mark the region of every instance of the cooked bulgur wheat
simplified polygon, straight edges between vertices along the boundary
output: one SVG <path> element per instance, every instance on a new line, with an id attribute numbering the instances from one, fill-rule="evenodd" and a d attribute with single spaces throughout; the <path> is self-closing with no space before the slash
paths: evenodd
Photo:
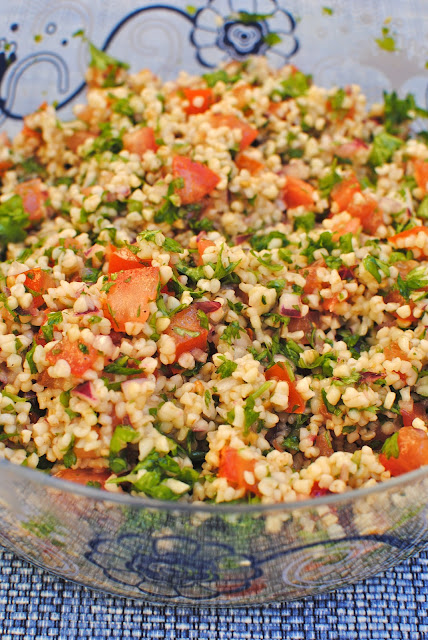
<path id="1" fill-rule="evenodd" d="M 290 65 L 274 71 L 259 57 L 195 78 L 181 72 L 176 82 L 163 83 L 147 70 L 128 75 L 125 66 L 110 59 L 103 65 L 98 51 L 88 72 L 87 104 L 75 107 L 75 121 L 60 122 L 53 107 L 45 105 L 24 119 L 24 127 L 11 144 L 3 135 L 1 151 L 0 235 L 4 249 L 1 267 L 0 380 L 0 457 L 84 484 L 171 500 L 218 502 L 286 502 L 373 485 L 428 462 L 427 426 L 428 368 L 427 310 L 428 264 L 428 149 L 423 137 L 410 137 L 410 121 L 422 113 L 411 96 L 401 100 L 393 93 L 369 110 L 358 87 L 323 89 Z"/>

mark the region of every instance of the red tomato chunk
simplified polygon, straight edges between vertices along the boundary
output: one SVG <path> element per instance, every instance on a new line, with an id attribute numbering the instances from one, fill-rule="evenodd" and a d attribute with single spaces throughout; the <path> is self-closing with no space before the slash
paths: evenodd
<path id="1" fill-rule="evenodd" d="M 70 367 L 72 375 L 80 377 L 89 369 L 91 369 L 98 356 L 97 350 L 81 341 L 72 342 L 66 338 L 64 338 L 54 346 L 46 355 L 46 359 L 50 365 L 55 365 L 61 359 L 66 360 Z"/>
<path id="2" fill-rule="evenodd" d="M 212 192 L 220 180 L 219 176 L 204 165 L 198 162 L 194 162 L 189 158 L 181 156 L 175 156 L 172 163 L 172 167 L 174 178 L 183 178 L 184 186 L 176 191 L 180 198 L 183 205 L 189 204 L 197 202 L 207 195 Z"/>
<path id="3" fill-rule="evenodd" d="M 238 489 L 244 489 L 255 494 L 260 495 L 256 482 L 252 483 L 249 483 L 246 478 L 246 472 L 254 473 L 255 466 L 256 462 L 242 457 L 238 450 L 228 446 L 222 449 L 220 453 L 220 459 L 218 475 L 220 477 L 226 478 L 229 484 L 236 487 Z"/>
<path id="4" fill-rule="evenodd" d="M 156 300 L 159 283 L 159 267 L 141 267 L 122 271 L 109 275 L 108 280 L 109 288 L 103 306 L 104 315 L 110 320 L 114 329 L 124 332 L 126 322 L 144 323 L 149 316 L 149 301 Z"/>
<path id="5" fill-rule="evenodd" d="M 428 435 L 422 430 L 409 426 L 405 426 L 388 439 L 382 448 L 382 452 L 379 456 L 379 460 L 385 469 L 389 470 L 392 476 L 397 476 L 417 469 L 420 467 L 428 464 Z"/>
<path id="6" fill-rule="evenodd" d="M 192 305 L 187 308 L 179 312 L 171 318 L 171 322 L 165 333 L 174 339 L 176 347 L 175 363 L 179 359 L 180 355 L 197 348 L 202 350 L 206 350 L 207 344 L 208 330 L 201 327 L 200 320 L 198 316 L 198 311 L 196 307 Z"/>

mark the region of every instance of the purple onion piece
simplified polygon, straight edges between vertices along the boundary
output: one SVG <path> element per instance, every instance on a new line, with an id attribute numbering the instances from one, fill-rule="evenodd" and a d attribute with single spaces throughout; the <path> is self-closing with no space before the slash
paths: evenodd
<path id="1" fill-rule="evenodd" d="M 251 236 L 251 234 L 240 234 L 235 237 L 235 243 L 238 245 L 242 244 L 247 241 Z"/>
<path id="2" fill-rule="evenodd" d="M 363 372 L 359 375 L 361 375 L 361 381 L 364 382 L 368 383 L 369 382 L 373 382 L 386 376 L 384 374 L 372 372 L 366 371 L 368 372 Z"/>
<path id="3" fill-rule="evenodd" d="M 347 267 L 340 267 L 338 272 L 341 278 L 346 280 L 348 279 L 352 279 L 355 277 L 353 273 L 352 269 L 351 269 Z"/>
<path id="4" fill-rule="evenodd" d="M 98 312 L 99 310 L 99 309 L 95 307 L 94 309 L 88 309 L 87 311 L 83 312 L 78 312 L 74 314 L 77 316 L 81 316 Z"/>
<path id="5" fill-rule="evenodd" d="M 281 307 L 281 315 L 289 317 L 300 318 L 302 317 L 301 312 L 300 310 L 294 309 L 287 309 L 283 307 L 282 309 Z"/>
<path id="6" fill-rule="evenodd" d="M 93 387 L 91 381 L 85 381 L 73 389 L 73 394 L 79 397 L 84 399 L 90 403 L 96 402 L 96 398 L 93 392 Z"/>
<path id="7" fill-rule="evenodd" d="M 196 308 L 202 311 L 207 314 L 219 310 L 222 306 L 220 302 L 214 301 L 199 301 L 195 303 Z"/>

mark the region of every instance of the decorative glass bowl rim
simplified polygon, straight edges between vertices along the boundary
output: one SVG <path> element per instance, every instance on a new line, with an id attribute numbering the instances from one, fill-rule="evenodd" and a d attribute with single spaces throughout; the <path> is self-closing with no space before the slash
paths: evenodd
<path id="1" fill-rule="evenodd" d="M 236 516 L 241 514 L 270 515 L 285 512 L 302 511 L 323 506 L 336 505 L 340 503 L 352 503 L 358 500 L 378 494 L 387 493 L 393 489 L 401 489 L 419 480 L 428 479 L 428 465 L 369 487 L 351 490 L 347 492 L 338 494 L 328 494 L 324 496 L 296 501 L 267 504 L 258 504 L 229 505 L 225 503 L 208 504 L 201 502 L 176 502 L 136 496 L 124 493 L 113 493 L 64 480 L 44 473 L 39 470 L 19 466 L 7 460 L 0 460 L 0 477 L 5 473 L 12 471 L 30 482 L 34 482 L 47 488 L 69 494 L 77 494 L 83 497 L 99 502 L 109 502 L 141 509 L 156 509 L 161 511 L 186 513 L 190 515 L 198 513 L 217 514 L 232 514 Z"/>

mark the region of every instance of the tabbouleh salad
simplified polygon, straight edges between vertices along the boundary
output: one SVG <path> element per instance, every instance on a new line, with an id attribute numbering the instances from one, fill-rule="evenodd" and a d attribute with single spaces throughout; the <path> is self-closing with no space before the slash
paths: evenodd
<path id="1" fill-rule="evenodd" d="M 428 150 L 426 134 L 410 136 L 411 120 L 426 115 L 410 95 L 384 94 L 384 103 L 368 108 L 358 86 L 327 89 L 314 85 L 309 77 L 291 65 L 272 71 L 263 58 L 252 58 L 194 78 L 182 72 L 176 81 L 163 83 L 148 70 L 130 75 L 126 66 L 91 46 L 87 104 L 75 107 L 75 120 L 61 123 L 53 107 L 45 104 L 24 119 L 24 127 L 11 143 L 3 133 L 0 152 L 0 238 L 3 253 L 0 288 L 0 457 L 65 479 L 116 492 L 127 492 L 168 500 L 276 503 L 367 487 L 428 463 L 427 407 L 428 403 L 428 225 Z"/>

